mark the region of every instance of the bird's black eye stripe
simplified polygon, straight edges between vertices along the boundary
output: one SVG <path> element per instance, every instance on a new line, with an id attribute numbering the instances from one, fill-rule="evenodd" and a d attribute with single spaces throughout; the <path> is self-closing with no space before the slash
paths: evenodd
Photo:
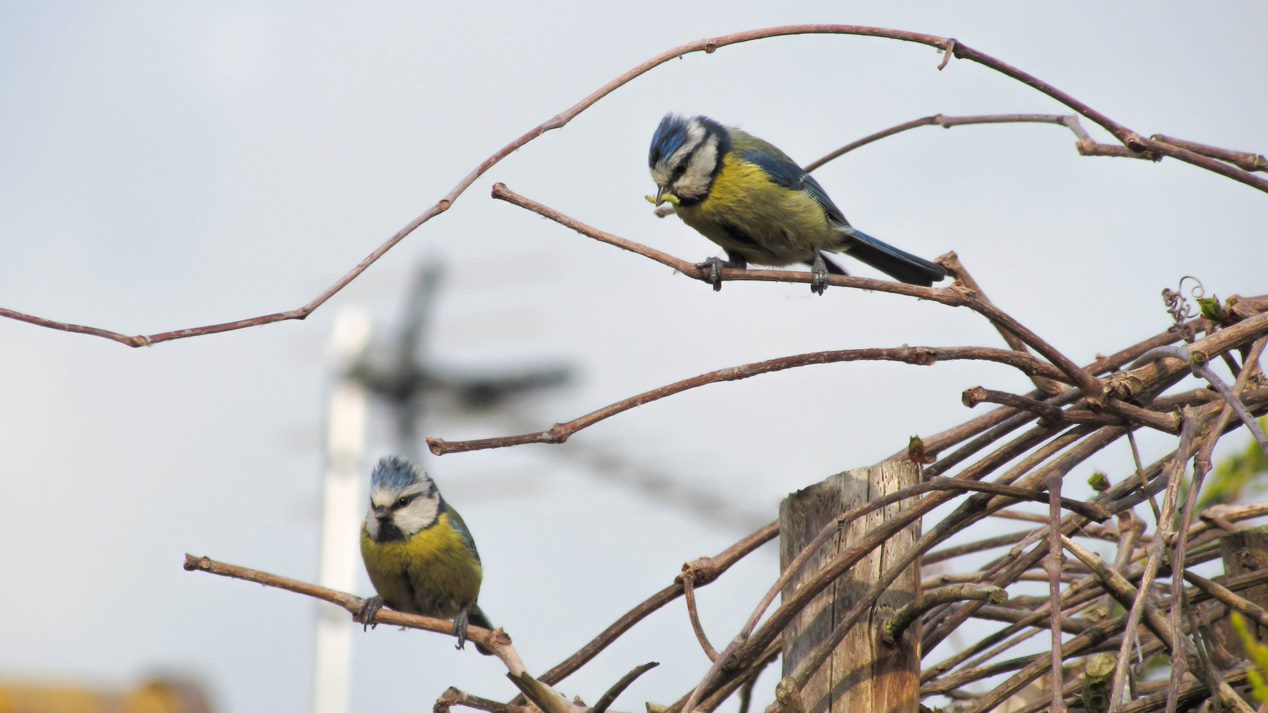
<path id="1" fill-rule="evenodd" d="M 670 181 L 671 185 L 683 176 L 688 168 L 697 152 L 705 145 L 706 141 L 700 141 L 684 156 L 682 157 L 672 171 Z"/>
<path id="2" fill-rule="evenodd" d="M 393 509 L 398 509 L 406 506 L 413 500 L 414 496 L 402 496 L 393 504 Z"/>

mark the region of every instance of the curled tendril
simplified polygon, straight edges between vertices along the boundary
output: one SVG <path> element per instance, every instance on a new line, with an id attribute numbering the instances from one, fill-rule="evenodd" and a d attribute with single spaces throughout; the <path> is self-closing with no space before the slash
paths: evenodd
<path id="1" fill-rule="evenodd" d="M 1191 280 L 1194 284 L 1189 291 L 1189 296 L 1194 300 L 1200 300 L 1206 296 L 1204 285 L 1198 278 L 1190 275 L 1185 275 L 1180 280 L 1175 290 L 1164 288 L 1162 295 L 1164 304 L 1173 321 L 1173 329 L 1181 332 L 1186 340 L 1192 342 L 1194 337 L 1192 328 L 1186 327 L 1185 323 L 1195 317 L 1195 313 L 1191 303 L 1184 293 L 1184 286 L 1186 281 Z"/>

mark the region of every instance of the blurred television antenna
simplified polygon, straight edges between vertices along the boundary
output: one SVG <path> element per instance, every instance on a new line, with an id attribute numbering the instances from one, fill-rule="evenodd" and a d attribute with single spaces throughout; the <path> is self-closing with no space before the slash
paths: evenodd
<path id="1" fill-rule="evenodd" d="M 448 399 L 461 411 L 477 411 L 503 405 L 510 398 L 534 391 L 555 388 L 566 384 L 572 376 L 572 367 L 562 364 L 504 369 L 496 373 L 464 373 L 459 370 L 435 365 L 426 354 L 426 342 L 436 297 L 443 283 L 444 268 L 437 264 L 429 264 L 419 269 L 411 285 L 397 332 L 385 340 L 386 344 L 365 351 L 351 368 L 351 375 L 369 392 L 373 399 L 389 407 L 395 433 L 395 451 L 415 462 L 421 462 L 423 453 L 420 423 L 431 407 L 433 399 Z"/>

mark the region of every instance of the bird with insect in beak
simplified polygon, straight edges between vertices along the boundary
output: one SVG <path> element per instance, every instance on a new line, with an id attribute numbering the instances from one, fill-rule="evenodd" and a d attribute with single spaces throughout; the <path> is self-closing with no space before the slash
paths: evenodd
<path id="1" fill-rule="evenodd" d="M 398 611 L 452 620 L 459 650 L 465 645 L 468 622 L 489 629 L 494 628 L 477 604 L 482 578 L 482 564 L 472 536 L 459 514 L 441 496 L 434 481 L 425 473 L 403 458 L 390 456 L 381 459 L 372 472 L 369 506 L 361 531 L 361 549 L 365 568 L 378 595 L 367 599 L 358 619 L 366 626 L 374 626 L 377 613 L 385 605 Z M 492 654 L 486 647 L 475 644 L 481 654 Z"/>
<path id="2" fill-rule="evenodd" d="M 823 253 L 844 252 L 902 282 L 930 287 L 948 274 L 943 267 L 892 246 L 853 228 L 819 183 L 777 147 L 736 128 L 724 126 L 706 116 L 684 117 L 671 114 L 665 116 L 654 133 L 649 153 L 649 167 L 658 192 L 647 199 L 657 205 L 669 203 L 684 222 L 724 249 L 727 261 L 714 257 L 699 266 L 711 270 L 714 289 L 720 291 L 722 267 L 746 268 L 749 262 L 774 267 L 802 263 L 812 266 L 812 291 L 823 294 L 827 274 L 848 274 Z"/>

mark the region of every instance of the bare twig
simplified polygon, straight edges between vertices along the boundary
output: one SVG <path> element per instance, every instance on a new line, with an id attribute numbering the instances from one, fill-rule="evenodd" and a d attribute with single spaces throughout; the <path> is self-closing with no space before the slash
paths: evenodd
<path id="1" fill-rule="evenodd" d="M 981 403 L 986 402 L 998 404 L 1011 407 L 1020 411 L 1029 411 L 1039 416 L 1042 424 L 1046 426 L 1058 426 L 1069 422 L 1067 413 L 1059 407 L 1049 403 L 1024 396 L 988 389 L 978 386 L 963 391 L 961 399 L 963 404 L 967 407 L 972 408 Z"/>
<path id="2" fill-rule="evenodd" d="M 1179 489 L 1199 426 L 1194 419 L 1186 416 L 1182 428 L 1181 440 L 1168 472 L 1168 482 L 1156 527 L 1156 535 L 1149 547 L 1149 556 L 1137 595 L 1131 605 L 1125 630 L 1126 634 L 1118 652 L 1109 710 L 1113 712 L 1120 709 L 1130 653 L 1136 627 L 1146 613 L 1147 601 L 1163 553 L 1163 549 L 1172 532 L 1175 508 Z M 1173 651 L 1173 663 L 1184 657 L 1179 651 Z M 1163 632 L 1158 632 L 1160 638 L 1164 636 Z"/>
<path id="3" fill-rule="evenodd" d="M 448 441 L 434 436 L 426 439 L 432 453 L 436 455 L 537 443 L 561 444 L 575 433 L 622 412 L 678 393 L 710 384 L 739 380 L 758 375 L 811 365 L 857 361 L 896 361 L 916 365 L 931 365 L 939 361 L 966 360 L 997 361 L 1024 371 L 1065 377 L 1051 367 L 1030 356 L 1007 350 L 978 347 L 897 347 L 827 351 L 788 356 L 712 371 L 656 388 L 616 402 L 569 421 L 557 424 L 546 430 L 526 434 L 459 441 Z"/>
<path id="4" fill-rule="evenodd" d="M 649 662 L 640 665 L 628 672 L 604 693 L 588 713 L 604 713 L 625 689 L 646 672 L 658 666 L 659 662 Z"/>
<path id="5" fill-rule="evenodd" d="M 540 676 L 539 680 L 553 686 L 577 670 L 645 617 L 677 598 L 684 591 L 680 576 L 675 582 L 633 608 L 576 652 Z M 696 572 L 695 586 L 703 586 L 715 580 L 735 563 L 778 535 L 778 521 L 764 526 L 712 558 L 701 558 L 692 564 Z"/>
<path id="6" fill-rule="evenodd" d="M 585 708 L 577 703 L 568 701 L 564 696 L 557 691 L 535 679 L 524 670 L 516 674 L 507 673 L 508 679 L 520 690 L 522 695 L 544 713 L 585 713 Z"/>
<path id="7" fill-rule="evenodd" d="M 441 694 L 433 705 L 433 713 L 448 713 L 452 706 L 462 706 L 493 713 L 529 713 L 528 706 L 512 707 L 501 702 L 469 694 L 451 686 Z"/>
<path id="8" fill-rule="evenodd" d="M 733 643 L 743 643 L 749 639 L 757 623 L 770 605 L 791 579 L 799 573 L 815 553 L 841 528 L 867 514 L 926 492 L 937 491 L 977 491 L 1013 498 L 1041 501 L 1046 499 L 1041 492 L 994 483 L 985 483 L 940 477 L 935 477 L 874 499 L 865 504 L 843 513 L 827 524 L 811 540 L 787 565 L 754 610 Z M 1060 506 L 1092 515 L 1090 519 L 1103 520 L 1108 513 L 1091 504 L 1060 497 Z M 804 596 L 807 590 L 821 583 L 820 589 L 831 581 L 818 575 L 813 582 L 803 583 L 798 596 Z M 836 562 L 825 565 L 825 569 L 836 566 Z"/>
<path id="9" fill-rule="evenodd" d="M 805 171 L 812 171 L 833 160 L 858 148 L 903 132 L 925 126 L 937 126 L 947 129 L 958 126 L 1011 123 L 1033 123 L 1052 124 L 1068 128 L 1074 133 L 1083 153 L 1085 146 L 1089 149 L 1093 146 L 1119 149 L 1123 147 L 1096 144 L 1082 127 L 1076 115 L 1044 114 L 1002 114 L 951 116 L 936 114 L 908 121 L 871 134 L 847 144 L 806 165 Z M 1125 152 L 1125 156 L 1133 158 L 1150 158 L 1144 155 Z"/>
<path id="10" fill-rule="evenodd" d="M 973 600 L 990 601 L 1000 605 L 1008 600 L 1008 595 L 1003 589 L 991 585 L 973 584 L 962 584 L 942 587 L 927 592 L 898 610 L 882 626 L 882 638 L 888 645 L 893 645 L 909 625 L 924 613 L 933 607 L 957 601 Z"/>
<path id="11" fill-rule="evenodd" d="M 1232 403 L 1225 400 L 1225 406 L 1217 417 L 1207 437 L 1195 457 L 1194 466 L 1194 481 L 1189 499 L 1186 503 L 1186 514 L 1194 508 L 1203 478 L 1212 467 L 1212 452 L 1233 412 Z M 1268 344 L 1268 336 L 1255 341 L 1247 354 L 1241 371 L 1238 375 L 1231 392 L 1240 401 L 1252 377 L 1256 374 L 1259 362 Z M 1183 529 L 1187 530 L 1187 523 Z"/>
<path id="12" fill-rule="evenodd" d="M 1206 156 L 1233 164 L 1247 171 L 1268 171 L 1268 160 L 1262 155 L 1246 152 L 1234 151 L 1155 133 L 1151 138 L 1156 141 L 1173 145 Z"/>
<path id="13" fill-rule="evenodd" d="M 1105 427 L 1098 429 L 1080 427 L 1061 434 L 1030 455 L 998 478 L 996 482 L 1044 483 L 1052 472 L 1064 474 L 1090 456 L 1118 438 L 1126 431 L 1120 427 Z M 982 496 L 974 496 L 959 506 L 957 511 L 936 525 L 922 539 L 938 540 L 960 531 L 1000 508 L 1005 503 Z M 998 585 L 1005 584 L 1040 561 L 1048 549 L 1043 545 L 1024 555 L 1014 555 L 988 569 L 989 580 Z M 958 608 L 924 636 L 924 645 L 929 651 L 957 627 L 969 618 L 980 604 L 976 602 L 967 602 Z M 1075 521 L 1064 527 L 1072 532 L 1080 523 Z M 1036 530 L 1036 537 L 1042 536 L 1046 529 Z M 1036 433 L 1045 434 L 1037 428 Z"/>
<path id="14" fill-rule="evenodd" d="M 221 562 L 209 558 L 185 554 L 184 570 L 199 571 L 253 582 L 266 586 L 282 589 L 326 601 L 341 607 L 352 614 L 355 622 L 364 607 L 365 600 L 358 596 L 321 586 L 257 570 Z M 510 675 L 522 673 L 525 669 L 508 636 L 500 629 L 490 630 L 472 625 L 467 628 L 467 638 L 491 650 L 505 665 Z M 453 621 L 416 615 L 383 608 L 375 617 L 376 622 L 456 636 Z"/>
<path id="15" fill-rule="evenodd" d="M 154 345 L 161 342 L 234 330 L 287 320 L 305 318 L 367 269 L 398 243 L 428 221 L 447 210 L 481 176 L 512 153 L 543 134 L 562 127 L 588 108 L 620 87 L 661 64 L 694 52 L 714 53 L 720 47 L 774 37 L 807 34 L 834 34 L 878 37 L 927 45 L 944 50 L 944 63 L 952 56 L 983 65 L 1045 94 L 1106 129 L 1132 153 L 1169 156 L 1268 192 L 1268 181 L 1252 173 L 1209 156 L 1211 147 L 1200 146 L 1196 151 L 1179 143 L 1146 138 L 1050 84 L 955 39 L 899 30 L 851 25 L 792 25 L 747 31 L 701 40 L 670 49 L 626 71 L 567 109 L 516 138 L 476 166 L 436 203 L 390 237 L 338 280 L 305 305 L 295 309 L 224 323 L 146 335 L 131 336 L 105 329 L 57 321 L 2 308 L 0 315 L 39 326 L 106 338 L 133 347 Z"/>
<path id="16" fill-rule="evenodd" d="M 1268 456 L 1268 437 L 1259 426 L 1256 420 L 1239 398 L 1229 387 L 1208 365 L 1208 360 L 1205 355 L 1181 345 L 1174 345 L 1155 348 L 1138 359 L 1136 365 L 1167 357 L 1177 359 L 1189 365 L 1194 374 L 1207 380 L 1212 386 L 1225 400 L 1246 426 L 1259 444 L 1264 453 Z"/>
<path id="17" fill-rule="evenodd" d="M 970 441 L 966 446 L 949 455 L 939 457 L 937 461 L 925 469 L 926 473 L 936 474 L 945 472 L 977 451 L 1031 420 L 1026 414 L 1020 414 L 1009 408 L 997 408 L 988 413 L 933 435 L 922 438 L 927 453 L 937 454 L 961 442 Z M 1088 372 L 1097 375 L 1114 372 L 1156 346 L 1161 346 L 1177 341 L 1180 335 L 1169 329 L 1158 333 L 1142 341 L 1106 356 L 1100 357 L 1083 368 Z M 1059 406 L 1077 400 L 1078 390 L 1070 389 L 1045 401 L 1053 405 Z M 939 258 L 939 262 L 947 266 L 957 260 L 953 252 Z M 897 452 L 890 458 L 903 456 L 903 452 Z M 1041 394 L 1029 394 L 1034 398 Z"/>
<path id="18" fill-rule="evenodd" d="M 702 649 L 710 661 L 716 661 L 718 654 L 716 650 L 709 641 L 699 618 L 694 590 L 694 575 L 690 565 L 684 565 L 681 580 L 688 613 L 693 630 Z"/>
<path id="19" fill-rule="evenodd" d="M 961 285 L 942 288 L 925 287 L 890 281 L 839 275 L 828 275 L 826 284 L 900 294 L 932 300 L 949 306 L 964 306 L 987 318 L 999 329 L 1008 331 L 1049 361 L 1068 377 L 1069 381 L 1079 387 L 1092 408 L 1098 409 L 1104 394 L 1102 384 L 1050 344 L 994 304 Z M 672 256 L 640 244 L 597 229 L 547 206 L 519 194 L 499 183 L 493 189 L 493 197 L 524 208 L 561 224 L 583 235 L 639 254 L 671 267 L 686 275 L 707 283 L 712 281 L 710 269 Z M 757 270 L 724 267 L 720 273 L 722 279 L 809 283 L 817 278 L 809 272 L 765 269 Z"/>
<path id="20" fill-rule="evenodd" d="M 1143 491 L 1147 491 L 1147 480 L 1143 470 L 1143 466 L 1138 446 L 1134 434 L 1128 433 L 1128 440 L 1135 467 L 1135 472 Z M 1161 512 L 1155 497 L 1151 492 L 1147 498 L 1156 522 L 1161 520 Z"/>
<path id="21" fill-rule="evenodd" d="M 1049 509 L 1048 541 L 1048 553 L 1044 560 L 1044 568 L 1048 576 L 1051 638 L 1051 678 L 1052 700 L 1051 710 L 1055 713 L 1064 713 L 1066 709 L 1062 692 L 1064 683 L 1063 668 L 1061 615 L 1061 584 L 1062 562 L 1061 534 L 1062 516 L 1060 501 L 1060 495 L 1064 473 L 1052 470 L 1047 480 L 1050 498 Z"/>
<path id="22" fill-rule="evenodd" d="M 1184 569 L 1183 577 L 1207 595 L 1234 610 L 1253 620 L 1260 626 L 1268 627 L 1268 611 L 1245 598 L 1238 595 L 1231 589 L 1221 584 L 1205 578 L 1190 571 Z M 1268 571 L 1264 571 L 1265 576 L 1268 576 Z"/>

